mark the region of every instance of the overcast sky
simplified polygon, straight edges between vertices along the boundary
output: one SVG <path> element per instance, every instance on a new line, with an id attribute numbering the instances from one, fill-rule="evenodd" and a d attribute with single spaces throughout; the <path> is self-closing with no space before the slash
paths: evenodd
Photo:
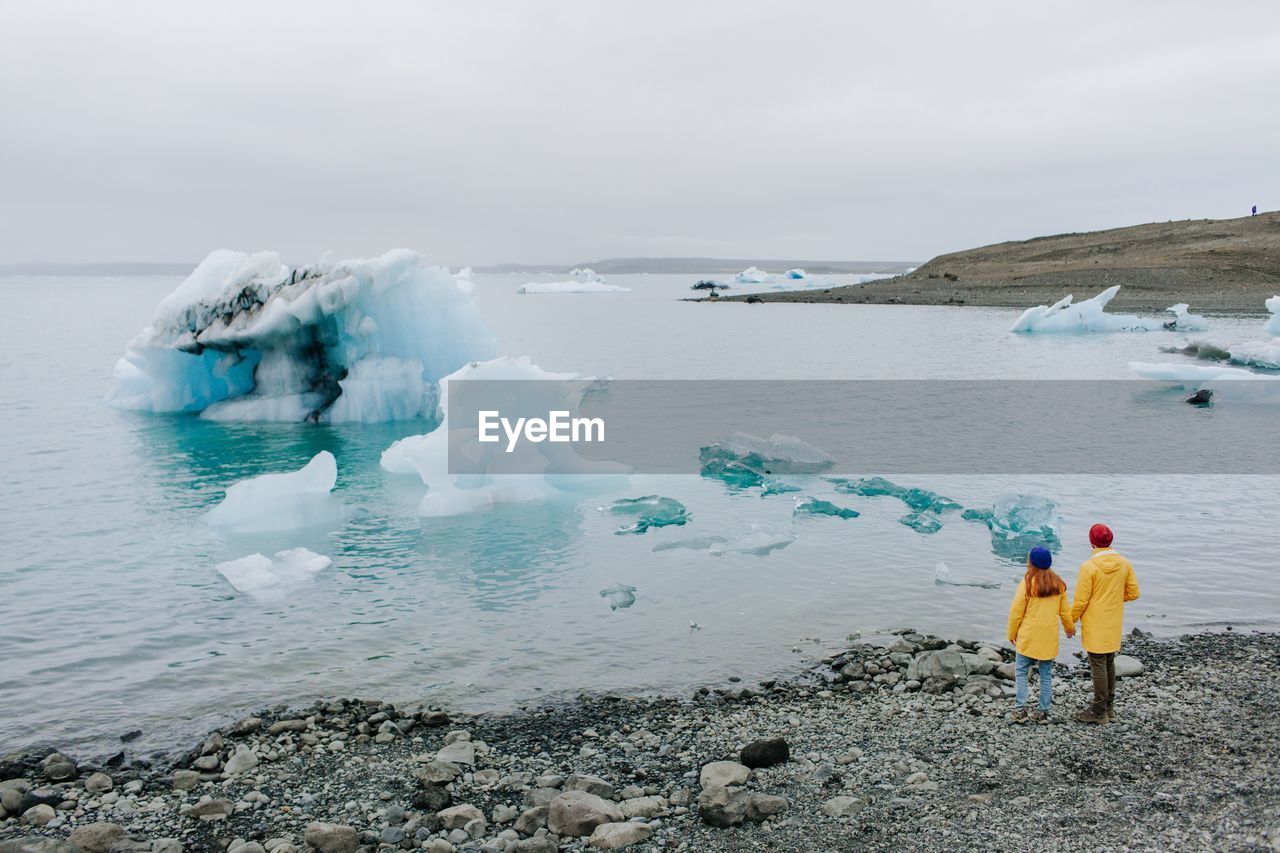
<path id="1" fill-rule="evenodd" d="M 1228 217 L 1280 206 L 1280 3 L 854 3 L 842 2 L 491 2 L 56 2 L 0 2 L 0 261 L 197 261 L 213 248 L 272 249 L 299 263 L 330 249 L 344 257 L 409 246 L 442 263 L 569 262 L 630 255 L 910 260 L 1000 240 L 1177 218 Z"/>

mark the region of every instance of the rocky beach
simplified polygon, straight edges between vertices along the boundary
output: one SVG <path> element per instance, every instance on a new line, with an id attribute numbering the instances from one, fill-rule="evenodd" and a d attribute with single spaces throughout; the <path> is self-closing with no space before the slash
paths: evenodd
<path id="1" fill-rule="evenodd" d="M 0 851 L 216 851 L 230 853 L 422 850 L 526 853 L 589 849 L 678 850 L 863 850 L 925 849 L 1280 850 L 1280 746 L 1269 734 L 1280 705 L 1280 635 L 1226 631 L 1159 640 L 1137 632 L 1126 638 L 1115 722 L 1094 727 L 1069 721 L 1090 690 L 1083 668 L 1058 665 L 1050 723 L 1012 724 L 1012 651 L 968 640 L 949 641 L 905 629 L 872 641 L 851 637 L 846 649 L 788 680 L 750 683 L 734 678 L 688 696 L 655 698 L 585 695 L 574 702 L 494 717 L 357 699 L 325 700 L 306 708 L 271 707 L 231 722 L 170 760 L 138 760 L 124 751 L 100 763 L 77 760 L 45 745 L 0 755 Z"/>

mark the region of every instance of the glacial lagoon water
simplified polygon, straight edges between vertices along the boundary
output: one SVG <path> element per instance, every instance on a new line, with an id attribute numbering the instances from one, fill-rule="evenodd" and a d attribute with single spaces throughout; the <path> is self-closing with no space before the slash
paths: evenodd
<path id="1" fill-rule="evenodd" d="M 121 411 L 101 405 L 114 362 L 177 278 L 0 278 L 0 372 L 5 392 L 0 431 L 0 751 L 39 741 L 97 754 L 120 749 L 119 734 L 141 728 L 138 751 L 173 748 L 181 738 L 268 703 L 352 694 L 477 709 L 504 709 L 587 690 L 674 690 L 789 672 L 855 632 L 871 633 L 905 625 L 950 635 L 1001 640 L 1018 567 L 993 553 L 986 528 L 951 517 L 935 535 L 900 525 L 901 503 L 816 490 L 815 496 L 861 511 L 860 518 L 792 517 L 793 495 L 732 494 L 716 481 L 690 476 L 635 476 L 627 490 L 575 502 L 509 506 L 458 518 L 420 519 L 414 511 L 424 489 L 416 478 L 387 475 L 378 456 L 393 440 L 428 428 L 422 421 L 371 425 L 229 424 Z M 1129 378 L 1128 360 L 1177 360 L 1156 351 L 1185 337 L 1168 332 L 1067 336 L 1017 336 L 1006 331 L 1018 311 L 953 307 L 703 304 L 680 302 L 697 276 L 611 276 L 631 293 L 521 296 L 514 291 L 531 276 L 476 276 L 478 301 L 503 354 L 528 355 L 543 368 L 622 378 Z M 1144 596 L 1129 611 L 1129 623 L 1159 634 L 1208 629 L 1280 628 L 1280 597 L 1273 582 L 1280 501 L 1277 476 L 1187 476 L 1172 457 L 1165 469 L 1142 477 L 916 477 L 912 481 L 975 507 L 1011 491 L 1051 497 L 1061 508 L 1064 544 L 1058 558 L 1069 581 L 1088 550 L 1084 531 L 1096 519 L 1110 522 L 1139 573 Z M 335 454 L 345 522 L 307 531 L 234 536 L 211 529 L 201 518 L 232 482 L 261 473 L 297 469 L 321 449 Z M 334 567 L 272 598 L 239 593 L 213 568 L 219 562 L 298 546 L 332 557 Z M 614 497 L 673 496 L 689 511 L 690 523 L 617 537 L 618 518 L 598 510 Z M 792 531 L 796 541 L 765 556 L 653 547 L 692 536 L 738 536 L 754 523 Z M 1215 340 L 1258 338 L 1259 318 L 1211 318 Z M 634 586 L 635 604 L 613 610 L 602 589 Z M 951 580 L 985 586 L 936 585 L 935 564 L 947 563 Z"/>

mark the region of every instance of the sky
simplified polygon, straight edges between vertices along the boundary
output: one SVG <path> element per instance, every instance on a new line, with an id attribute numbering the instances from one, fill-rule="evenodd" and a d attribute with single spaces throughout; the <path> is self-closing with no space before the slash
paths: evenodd
<path id="1" fill-rule="evenodd" d="M 445 264 L 566 263 L 621 256 L 694 256 L 909 261 L 1003 240 L 1172 219 L 1236 216 L 1280 207 L 1280 4 L 1265 2 L 902 3 L 609 0 L 351 2 L 41 2 L 0 4 L 0 262 L 197 261 L 215 248 L 277 249 L 288 262 L 370 255 L 403 245 Z"/>

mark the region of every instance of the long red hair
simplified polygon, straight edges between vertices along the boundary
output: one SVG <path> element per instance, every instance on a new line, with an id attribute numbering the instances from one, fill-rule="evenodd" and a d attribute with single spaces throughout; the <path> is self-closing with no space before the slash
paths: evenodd
<path id="1" fill-rule="evenodd" d="M 1066 592 L 1066 585 L 1062 578 L 1050 569 L 1040 569 L 1029 565 L 1024 578 L 1027 594 L 1032 597 L 1046 597 L 1059 595 Z"/>

